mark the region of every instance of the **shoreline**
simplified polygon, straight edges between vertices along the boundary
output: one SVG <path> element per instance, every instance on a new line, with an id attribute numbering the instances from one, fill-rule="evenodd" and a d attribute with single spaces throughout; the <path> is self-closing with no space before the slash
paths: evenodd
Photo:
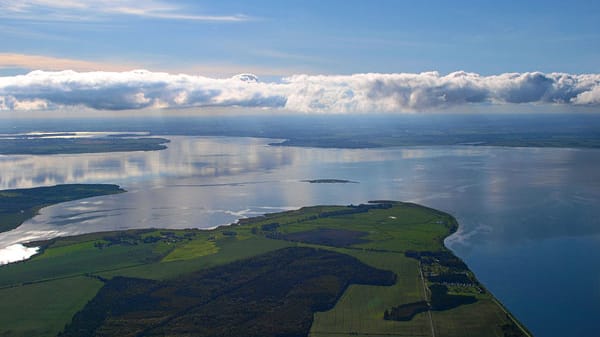
<path id="1" fill-rule="evenodd" d="M 444 243 L 445 239 L 457 231 L 459 224 L 452 215 L 423 205 L 385 200 L 374 200 L 365 204 L 345 206 L 320 205 L 240 219 L 235 222 L 210 229 L 134 229 L 106 232 L 97 232 L 29 242 L 27 246 L 39 246 L 39 252 L 30 259 L 10 264 L 8 270 L 0 266 L 0 272 L 34 268 L 45 269 L 44 265 L 56 263 L 62 264 L 74 258 L 78 261 L 69 272 L 58 273 L 48 270 L 33 278 L 4 282 L 1 289 L 17 289 L 19 285 L 36 284 L 52 284 L 56 281 L 83 275 L 107 280 L 118 275 L 155 278 L 156 272 L 176 275 L 233 261 L 237 261 L 245 256 L 247 249 L 228 249 L 229 245 L 244 244 L 260 255 L 265 247 L 275 245 L 264 252 L 280 247 L 303 246 L 336 251 L 361 259 L 366 258 L 373 267 L 387 269 L 379 263 L 371 264 L 385 256 L 418 267 L 418 273 L 424 274 L 423 284 L 425 288 L 432 286 L 431 274 L 421 267 L 430 263 L 418 257 L 416 262 L 410 252 L 416 248 L 424 258 L 433 254 L 445 254 L 464 264 Z M 164 251 L 155 257 L 141 255 L 137 258 L 128 253 L 130 261 L 116 262 L 102 257 L 112 251 L 129 250 L 149 252 L 157 249 L 152 247 L 157 244 L 164 247 Z M 482 302 L 476 307 L 494 308 L 489 300 L 499 303 L 488 290 L 479 294 L 474 290 L 485 287 L 479 284 L 474 273 L 467 266 L 465 272 L 473 276 L 470 294 L 474 294 Z M 80 248 L 102 260 L 87 263 L 65 253 Z M 203 267 L 185 262 L 205 258 L 211 261 L 213 254 L 229 256 L 225 261 L 215 257 L 219 262 Z M 416 243 L 404 235 L 421 227 L 413 227 L 422 221 L 428 237 L 415 236 Z M 358 224 L 347 227 L 341 224 L 335 225 L 338 217 L 356 219 Z M 384 291 L 413 291 L 403 286 L 387 287 Z M 509 315 L 514 324 L 525 334 L 526 329 L 514 317 Z M 434 311 L 431 325 L 442 319 L 438 311 Z M 391 242 L 379 239 L 383 233 L 396 239 Z M 395 222 L 406 223 L 407 229 L 393 227 Z M 200 250 L 184 248 L 190 245 L 204 247 Z M 379 226 L 388 226 L 384 232 L 380 232 Z M 314 230 L 325 226 L 331 230 Z M 364 235 L 370 235 L 368 240 L 360 239 Z M 76 264 L 84 262 L 79 268 Z M 507 309 L 501 309 L 508 315 Z M 418 320 L 412 324 L 420 324 Z"/>

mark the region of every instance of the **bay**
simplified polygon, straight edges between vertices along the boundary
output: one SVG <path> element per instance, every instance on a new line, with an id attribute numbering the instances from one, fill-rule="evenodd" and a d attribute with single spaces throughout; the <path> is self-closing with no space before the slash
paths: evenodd
<path id="1" fill-rule="evenodd" d="M 365 149 L 323 149 L 268 146 L 276 140 L 251 138 L 173 136 L 165 151 L 41 156 L 0 156 L 0 185 L 1 189 L 43 186 L 64 183 L 116 183 L 127 189 L 128 193 L 93 198 L 47 207 L 39 215 L 12 231 L 0 234 L 0 248 L 23 242 L 57 236 L 130 228 L 208 228 L 234 222 L 239 218 L 316 204 L 355 204 L 375 199 L 389 199 L 416 202 L 448 212 L 456 216 L 461 225 L 459 231 L 446 241 L 447 246 L 463 259 L 489 289 L 537 336 L 582 336 L 596 334 L 595 320 L 600 311 L 600 228 L 600 151 L 590 149 L 517 148 L 453 146 Z M 357 183 L 316 184 L 303 181 L 309 179 L 342 179 Z"/>

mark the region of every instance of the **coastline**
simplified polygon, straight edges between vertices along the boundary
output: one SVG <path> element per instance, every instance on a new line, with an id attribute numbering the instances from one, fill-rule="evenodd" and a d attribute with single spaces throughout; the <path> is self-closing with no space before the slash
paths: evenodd
<path id="1" fill-rule="evenodd" d="M 456 267 L 448 268 L 441 260 L 432 265 L 430 256 L 439 256 L 448 260 L 471 280 L 467 288 L 448 285 L 453 295 L 459 289 L 465 296 L 477 298 L 476 304 L 458 305 L 457 309 L 434 309 L 425 315 L 433 317 L 426 329 L 432 329 L 450 319 L 456 319 L 467 324 L 475 324 L 474 329 L 499 331 L 499 327 L 514 324 L 516 331 L 522 330 L 523 336 L 531 335 L 478 281 L 470 269 L 460 269 L 464 263 L 444 245 L 444 239 L 458 230 L 458 223 L 450 214 L 417 204 L 382 200 L 376 200 L 365 204 L 346 206 L 313 206 L 243 219 L 231 224 L 213 229 L 135 229 L 120 231 L 92 233 L 33 242 L 29 244 L 42 247 L 41 253 L 28 260 L 0 267 L 0 274 L 9 276 L 0 288 L 9 291 L 29 285 L 50 285 L 61 280 L 84 277 L 109 280 L 115 277 L 130 277 L 156 279 L 170 279 L 195 271 L 222 265 L 286 247 L 308 247 L 328 250 L 352 256 L 375 268 L 393 271 L 402 278 L 423 274 L 421 290 L 411 289 L 402 281 L 391 287 L 377 288 L 382 302 L 375 310 L 381 314 L 392 307 L 413 300 L 435 301 L 428 289 L 439 281 L 433 281 L 431 271 L 423 267 L 453 271 Z M 329 327 L 336 312 L 348 310 L 346 295 L 372 291 L 371 285 L 349 287 L 334 307 L 324 313 L 315 313 L 314 331 L 336 331 Z M 470 315 L 458 314 L 475 310 L 493 313 L 503 312 L 506 317 L 487 327 L 468 319 Z M 423 320 L 419 318 L 405 323 L 394 323 L 395 329 L 404 329 L 409 326 L 423 327 Z M 58 272 L 51 265 L 70 265 L 67 269 Z M 402 269 L 386 264 L 390 262 L 406 265 Z M 20 270 L 28 270 L 32 277 L 22 277 Z M 363 317 L 376 326 L 385 324 Z M 417 296 L 403 297 L 415 291 L 421 295 Z M 112 253 L 123 257 L 107 259 Z M 412 252 L 419 252 L 417 260 Z M 343 224 L 350 220 L 350 227 Z M 420 233 L 429 233 L 423 237 Z M 402 224 L 399 228 L 394 223 Z"/>
<path id="2" fill-rule="evenodd" d="M 26 221 L 38 215 L 40 210 L 49 206 L 69 201 L 80 200 L 100 196 L 127 192 L 119 186 L 112 184 L 64 184 L 60 185 L 22 189 L 0 190 L 0 198 L 3 203 L 3 208 L 0 214 L 2 218 L 3 222 L 0 227 L 0 233 L 7 232 L 16 229 Z M 21 241 L 14 241 L 4 247 L 0 247 L 0 266 L 12 263 L 20 262 L 28 259 L 43 252 L 43 247 L 35 247 L 28 244 L 29 239 Z"/>
<path id="3" fill-rule="evenodd" d="M 511 312 L 501 301 L 497 299 L 495 295 L 485 287 L 485 285 L 478 281 L 481 287 L 490 295 L 492 299 L 504 312 L 521 331 L 523 333 L 528 337 L 533 337 L 533 335 L 529 329 L 518 319 Z M 446 245 L 446 240 L 450 238 L 460 232 L 461 227 L 459 222 L 454 218 L 454 216 L 448 213 L 430 208 L 430 209 L 446 214 L 451 217 L 457 226 L 451 231 L 449 233 L 442 241 L 444 248 L 448 250 L 452 254 L 459 260 L 463 263 L 468 266 L 467 263 L 454 253 L 454 251 Z M 476 274 L 472 272 L 469 267 L 469 271 L 477 278 Z"/>

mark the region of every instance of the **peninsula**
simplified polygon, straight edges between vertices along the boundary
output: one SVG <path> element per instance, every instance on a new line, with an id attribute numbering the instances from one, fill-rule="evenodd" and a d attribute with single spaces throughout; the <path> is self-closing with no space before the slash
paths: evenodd
<path id="1" fill-rule="evenodd" d="M 6 155 L 21 154 L 38 155 L 65 154 L 99 153 L 112 152 L 147 151 L 163 150 L 167 148 L 168 139 L 155 137 L 140 137 L 136 138 L 118 137 L 103 137 L 99 138 L 18 138 L 12 139 L 4 138 L 0 138 L 0 155 Z"/>
<path id="2" fill-rule="evenodd" d="M 121 193 L 126 191 L 116 185 L 106 184 L 65 184 L 61 185 L 24 189 L 0 190 L 0 233 L 16 228 L 28 219 L 36 215 L 41 208 L 54 204 L 80 199 L 103 195 Z"/>
<path id="3" fill-rule="evenodd" d="M 210 230 L 187 229 L 177 230 L 146 229 L 88 234 L 28 244 L 41 247 L 41 253 L 26 261 L 0 267 L 0 336 L 156 336 L 179 335 L 210 336 L 329 336 L 333 335 L 442 336 L 511 336 L 530 336 L 527 331 L 485 288 L 463 262 L 442 245 L 444 238 L 456 231 L 458 224 L 451 215 L 416 204 L 382 200 L 352 206 L 316 206 L 240 220 L 234 224 Z"/>

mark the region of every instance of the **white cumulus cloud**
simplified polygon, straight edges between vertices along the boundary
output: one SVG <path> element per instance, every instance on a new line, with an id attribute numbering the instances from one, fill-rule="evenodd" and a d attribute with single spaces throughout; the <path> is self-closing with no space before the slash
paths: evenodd
<path id="1" fill-rule="evenodd" d="M 295 75 L 287 77 L 276 83 L 261 82 L 254 74 L 243 74 L 224 79 L 138 70 L 123 72 L 77 72 L 69 70 L 56 72 L 34 71 L 25 75 L 0 77 L 0 110 L 54 109 L 66 106 L 81 106 L 103 110 L 142 109 L 152 107 L 201 107 L 228 106 L 267 108 L 276 108 L 300 112 L 344 113 L 357 112 L 395 112 L 440 110 L 454 106 L 481 104 L 521 104 L 600 105 L 600 74 L 576 74 L 531 72 L 527 73 L 508 73 L 490 76 L 483 76 L 475 73 L 459 72 L 442 75 L 436 72 L 383 74 L 377 73 L 346 75 Z"/>

